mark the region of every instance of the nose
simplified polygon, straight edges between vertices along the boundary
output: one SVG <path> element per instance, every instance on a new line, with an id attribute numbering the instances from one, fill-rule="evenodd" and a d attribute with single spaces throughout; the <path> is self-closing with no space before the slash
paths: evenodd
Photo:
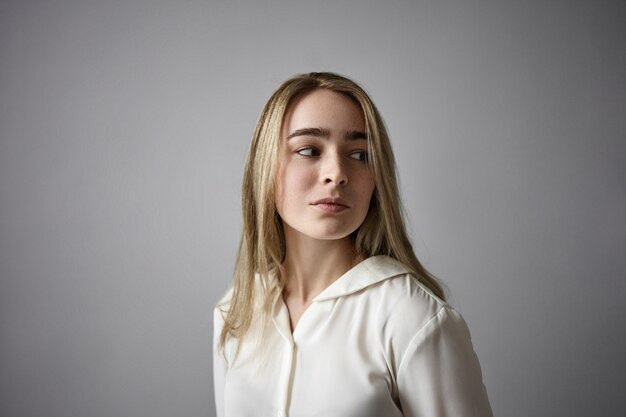
<path id="1" fill-rule="evenodd" d="M 348 183 L 348 175 L 345 167 L 339 155 L 328 155 L 325 159 L 322 168 L 321 179 L 324 184 L 334 183 L 339 186 L 346 186 Z"/>

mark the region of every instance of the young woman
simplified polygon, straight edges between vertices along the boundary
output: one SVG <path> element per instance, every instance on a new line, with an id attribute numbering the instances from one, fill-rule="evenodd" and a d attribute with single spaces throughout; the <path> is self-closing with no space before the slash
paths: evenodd
<path id="1" fill-rule="evenodd" d="M 364 90 L 347 78 L 331 73 L 313 73 L 290 78 L 272 95 L 263 110 L 250 147 L 243 180 L 243 229 L 234 277 L 234 285 L 215 309 L 214 336 L 214 379 L 217 417 L 304 416 L 343 417 L 442 416 L 485 417 L 492 415 L 468 329 L 462 318 L 445 300 L 442 288 L 417 260 L 409 240 L 402 215 L 393 154 L 381 116 Z"/>

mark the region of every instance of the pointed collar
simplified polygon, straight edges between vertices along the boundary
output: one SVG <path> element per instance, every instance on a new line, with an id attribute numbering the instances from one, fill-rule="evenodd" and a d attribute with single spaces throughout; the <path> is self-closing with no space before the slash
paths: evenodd
<path id="1" fill-rule="evenodd" d="M 367 287 L 387 279 L 410 272 L 407 268 L 397 260 L 385 255 L 378 255 L 366 259 L 361 262 L 346 272 L 313 299 L 314 302 L 328 300 L 351 294 L 359 291 Z"/>
<path id="2" fill-rule="evenodd" d="M 378 255 L 366 259 L 361 262 L 345 273 L 314 298 L 312 301 L 317 302 L 335 299 L 344 296 L 352 294 L 377 283 L 396 276 L 409 273 L 408 268 L 398 261 L 386 255 Z M 287 307 L 282 300 L 281 293 L 277 291 L 271 304 L 271 317 L 275 326 L 283 338 L 289 342 L 293 342 Z M 270 281 L 276 284 L 276 271 L 272 271 L 269 275 Z"/>

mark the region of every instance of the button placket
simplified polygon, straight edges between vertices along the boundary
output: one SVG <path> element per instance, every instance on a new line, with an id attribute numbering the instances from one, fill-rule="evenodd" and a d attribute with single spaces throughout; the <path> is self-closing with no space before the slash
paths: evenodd
<path id="1" fill-rule="evenodd" d="M 295 360 L 295 346 L 292 339 L 291 341 L 286 341 L 285 353 L 281 365 L 281 369 L 279 373 L 278 394 L 278 408 L 275 414 L 280 417 L 287 417 L 290 403 L 291 391 L 292 382 L 293 382 Z"/>
<path id="2" fill-rule="evenodd" d="M 281 417 L 288 417 L 288 412 L 291 393 L 291 387 L 294 374 L 294 364 L 295 366 L 294 355 L 295 347 L 289 321 L 289 315 L 286 305 L 279 298 L 276 302 L 273 319 L 276 328 L 281 335 L 283 340 L 283 349 L 284 354 L 279 366 L 277 386 L 276 408 L 275 415 Z"/>

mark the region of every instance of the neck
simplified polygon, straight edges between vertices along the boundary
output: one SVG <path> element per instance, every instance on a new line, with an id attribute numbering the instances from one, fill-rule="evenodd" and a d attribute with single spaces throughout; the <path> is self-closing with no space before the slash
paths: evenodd
<path id="1" fill-rule="evenodd" d="M 350 236 L 336 240 L 318 240 L 301 234 L 285 224 L 284 229 L 286 248 L 285 257 L 282 267 L 285 279 L 284 296 L 304 303 L 308 303 L 338 278 L 360 261 L 356 253 L 353 241 Z"/>

